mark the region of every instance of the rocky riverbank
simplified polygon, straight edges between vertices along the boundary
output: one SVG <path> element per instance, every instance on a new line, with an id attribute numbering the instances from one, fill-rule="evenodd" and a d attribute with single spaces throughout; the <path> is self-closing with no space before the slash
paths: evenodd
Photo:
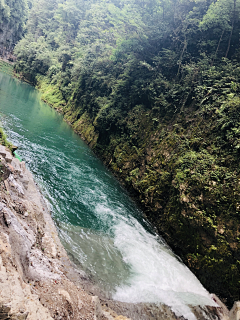
<path id="1" fill-rule="evenodd" d="M 81 270 L 77 270 L 68 257 L 58 238 L 57 231 L 52 220 L 46 203 L 39 191 L 30 172 L 26 168 L 24 163 L 13 157 L 5 147 L 0 146 L 1 173 L 0 194 L 0 319 L 23 320 L 77 319 L 126 320 L 130 318 L 134 320 L 147 319 L 183 319 L 182 317 L 178 317 L 166 306 L 162 305 L 158 306 L 151 304 L 134 304 L 122 303 L 106 299 L 103 294 L 88 278 Z M 227 308 L 214 296 L 213 297 L 220 307 L 190 307 L 197 319 L 226 320 L 230 318 Z M 231 319 L 236 319 L 238 308 L 236 304 Z"/>
<path id="2" fill-rule="evenodd" d="M 1 170 L 0 201 L 0 319 L 36 320 L 65 319 L 128 319 L 124 317 L 111 316 L 109 312 L 103 311 L 97 296 L 89 294 L 73 282 L 73 278 L 77 281 L 82 281 L 86 279 L 84 275 L 76 271 L 69 260 L 65 251 L 58 238 L 56 229 L 51 219 L 47 206 L 35 184 L 32 175 L 25 167 L 25 163 L 15 159 L 5 147 L 0 146 Z"/>

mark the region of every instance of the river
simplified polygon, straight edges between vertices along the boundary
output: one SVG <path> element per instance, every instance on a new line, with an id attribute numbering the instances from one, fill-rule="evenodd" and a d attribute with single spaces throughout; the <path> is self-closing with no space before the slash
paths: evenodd
<path id="1" fill-rule="evenodd" d="M 142 215 L 118 182 L 89 148 L 73 131 L 68 124 L 64 122 L 62 116 L 40 100 L 41 96 L 39 92 L 29 85 L 0 72 L 0 109 L 1 123 L 7 133 L 9 140 L 19 147 L 18 152 L 35 178 L 50 206 L 53 218 L 58 228 L 60 238 L 67 251 L 77 265 L 94 279 L 97 284 L 112 298 L 124 302 L 141 302 L 164 303 L 170 306 L 177 315 L 182 315 L 190 320 L 195 319 L 187 305 L 214 305 L 207 292 L 186 266 L 179 261 L 161 238 L 155 234 L 154 229 L 143 219 Z"/>

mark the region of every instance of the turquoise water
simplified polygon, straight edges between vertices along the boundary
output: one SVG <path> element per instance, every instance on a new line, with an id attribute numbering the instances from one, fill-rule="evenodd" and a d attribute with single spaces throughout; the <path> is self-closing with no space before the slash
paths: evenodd
<path id="1" fill-rule="evenodd" d="M 105 290 L 109 296 L 120 301 L 133 302 L 163 302 L 171 306 L 175 312 L 190 319 L 196 319 L 186 304 L 196 305 L 200 304 L 214 305 L 207 292 L 193 274 L 178 260 L 160 237 L 155 234 L 152 228 L 142 217 L 140 212 L 117 181 L 95 156 L 85 143 L 81 140 L 63 120 L 61 116 L 40 100 L 40 93 L 32 87 L 0 72 L 0 110 L 1 122 L 10 140 L 19 147 L 18 154 L 24 160 L 34 176 L 48 202 L 51 209 L 53 218 L 58 228 L 60 238 L 66 249 L 79 267 L 92 276 L 99 286 Z"/>

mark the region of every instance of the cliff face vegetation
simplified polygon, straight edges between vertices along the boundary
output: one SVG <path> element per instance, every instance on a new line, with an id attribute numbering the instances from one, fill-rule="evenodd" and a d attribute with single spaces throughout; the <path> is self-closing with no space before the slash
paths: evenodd
<path id="1" fill-rule="evenodd" d="M 0 3 L 0 56 L 10 58 L 15 45 L 21 38 L 23 35 L 24 30 L 28 12 L 28 5 L 27 0 L 1 0 Z"/>
<path id="2" fill-rule="evenodd" d="M 240 0 L 111 0 L 107 1 L 93 0 L 31 0 L 25 36 L 15 47 L 16 60 L 15 71 L 42 90 L 44 100 L 65 114 L 65 118 L 103 160 L 112 171 L 132 193 L 150 220 L 174 250 L 197 276 L 207 289 L 219 295 L 229 305 L 240 298 L 239 282 L 240 278 L 240 168 L 239 164 L 240 140 L 240 69 L 239 64 Z"/>

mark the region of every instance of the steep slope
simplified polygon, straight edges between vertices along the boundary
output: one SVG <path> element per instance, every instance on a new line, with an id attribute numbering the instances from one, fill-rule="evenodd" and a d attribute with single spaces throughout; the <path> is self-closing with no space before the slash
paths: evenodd
<path id="1" fill-rule="evenodd" d="M 12 55 L 15 44 L 20 40 L 23 34 L 24 28 L 25 23 L 27 19 L 28 7 L 26 0 L 2 0 L 0 3 L 0 56 L 11 61 L 15 58 Z"/>
<path id="2" fill-rule="evenodd" d="M 44 92 L 42 98 L 64 114 L 65 118 L 103 160 L 128 189 L 151 221 L 175 251 L 198 277 L 205 287 L 216 293 L 230 305 L 240 298 L 239 285 L 240 264 L 239 249 L 240 172 L 239 163 L 239 78 L 240 74 L 239 61 L 239 0 L 228 0 L 136 1 L 103 1 L 57 0 L 51 1 L 39 0 L 33 2 L 29 17 L 26 36 L 16 45 L 15 52 L 18 59 L 14 69 L 26 79 L 37 86 Z"/>
<path id="3" fill-rule="evenodd" d="M 0 163 L 1 171 L 0 196 L 0 318 L 4 320 L 50 320 L 54 319 L 91 320 L 130 320 L 127 316 L 130 316 L 132 320 L 147 320 L 158 319 L 179 320 L 185 317 L 175 315 L 169 306 L 144 303 L 124 303 L 106 299 L 103 294 L 91 281 L 84 272 L 76 268 L 70 261 L 58 237 L 57 232 L 50 215 L 46 202 L 38 190 L 31 174 L 26 168 L 24 163 L 13 157 L 7 148 L 0 145 Z M 216 296 L 211 296 L 216 303 L 216 307 L 190 306 L 191 310 L 197 319 L 208 319 L 227 320 L 229 316 L 227 308 L 220 302 Z M 235 310 L 231 310 L 234 317 L 238 311 L 237 304 Z M 117 314 L 125 314 L 126 316 L 120 316 Z M 100 297 L 95 296 L 96 292 Z"/>
<path id="4" fill-rule="evenodd" d="M 64 249 L 59 240 L 56 229 L 51 218 L 46 204 L 35 184 L 32 175 L 26 168 L 24 163 L 13 157 L 7 148 L 0 145 L 1 176 L 0 191 L 0 274 L 1 278 L 0 287 L 0 319 L 22 320 L 26 319 L 33 320 L 70 319 L 100 319 L 104 320 L 127 319 L 123 316 L 119 316 L 108 307 L 108 311 L 103 309 L 97 296 L 88 293 L 82 288 L 87 279 L 85 275 L 76 270 L 70 262 Z"/>

